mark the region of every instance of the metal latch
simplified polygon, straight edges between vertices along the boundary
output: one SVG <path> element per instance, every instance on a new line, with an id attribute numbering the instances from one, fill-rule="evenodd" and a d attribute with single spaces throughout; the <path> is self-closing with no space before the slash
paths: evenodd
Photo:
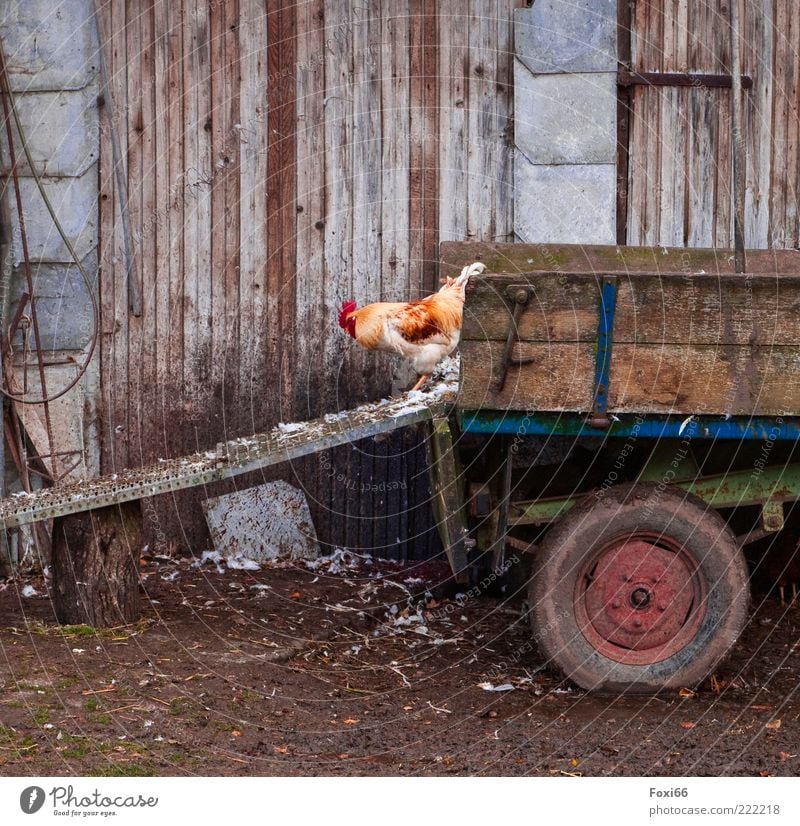
<path id="1" fill-rule="evenodd" d="M 511 322 L 508 330 L 499 374 L 494 383 L 494 392 L 500 392 L 504 387 L 509 366 L 525 364 L 532 362 L 533 358 L 518 358 L 513 355 L 514 346 L 518 339 L 518 328 L 523 313 L 530 299 L 534 295 L 535 289 L 529 285 L 509 285 L 505 291 L 505 295 L 513 304 L 513 310 Z"/>

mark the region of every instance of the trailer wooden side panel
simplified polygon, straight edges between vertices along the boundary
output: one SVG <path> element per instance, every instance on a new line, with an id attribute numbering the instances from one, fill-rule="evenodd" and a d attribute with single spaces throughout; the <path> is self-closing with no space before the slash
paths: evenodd
<path id="1" fill-rule="evenodd" d="M 462 384 L 459 403 L 465 410 L 486 408 L 546 412 L 589 412 L 593 407 L 598 381 L 598 335 L 603 284 L 611 278 L 616 286 L 608 396 L 608 412 L 750 416 L 800 415 L 800 275 L 770 272 L 737 277 L 729 272 L 634 272 L 630 265 L 607 266 L 614 248 L 584 250 L 585 255 L 601 264 L 595 272 L 543 271 L 490 274 L 470 280 L 462 336 Z M 538 262 L 563 257 L 563 249 L 518 247 L 513 253 L 517 260 Z M 700 251 L 695 260 L 709 264 L 711 251 Z M 646 263 L 644 250 L 628 257 Z M 520 292 L 528 298 L 520 307 L 515 300 Z M 677 251 L 664 250 L 663 258 L 674 258 Z M 495 255 L 512 252 L 497 248 Z"/>

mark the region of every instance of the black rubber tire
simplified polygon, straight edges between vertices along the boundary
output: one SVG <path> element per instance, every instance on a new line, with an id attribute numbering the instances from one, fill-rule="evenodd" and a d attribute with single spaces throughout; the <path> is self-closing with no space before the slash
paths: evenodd
<path id="1" fill-rule="evenodd" d="M 644 483 L 636 486 L 628 484 L 595 492 L 568 512 L 550 531 L 535 555 L 529 593 L 533 631 L 541 652 L 580 688 L 606 693 L 654 693 L 661 690 L 696 685 L 712 672 L 741 634 L 748 617 L 749 585 L 746 561 L 731 532 L 718 513 L 696 497 L 663 485 Z M 707 591 L 705 613 L 695 633 L 683 648 L 662 661 L 643 665 L 617 662 L 599 651 L 582 632 L 576 616 L 575 597 L 577 581 L 592 552 L 615 537 L 636 531 L 649 531 L 674 538 L 692 556 Z"/>

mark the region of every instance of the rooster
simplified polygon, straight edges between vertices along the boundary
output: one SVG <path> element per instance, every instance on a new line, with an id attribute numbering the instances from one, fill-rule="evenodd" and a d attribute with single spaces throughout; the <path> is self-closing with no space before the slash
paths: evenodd
<path id="1" fill-rule="evenodd" d="M 376 302 L 358 309 L 355 301 L 344 301 L 339 314 L 339 326 L 366 349 L 394 352 L 409 360 L 420 378 L 411 390 L 419 390 L 430 377 L 436 364 L 454 351 L 459 342 L 466 285 L 471 276 L 483 273 L 486 268 L 484 264 L 477 262 L 464 268 L 457 278 L 447 278 L 438 292 L 422 299 L 410 302 Z"/>

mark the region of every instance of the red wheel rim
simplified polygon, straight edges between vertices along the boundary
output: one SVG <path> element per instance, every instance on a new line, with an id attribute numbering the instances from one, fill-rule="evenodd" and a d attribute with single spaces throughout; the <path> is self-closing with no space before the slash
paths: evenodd
<path id="1" fill-rule="evenodd" d="M 695 636 L 705 615 L 706 591 L 704 579 L 694 558 L 683 545 L 670 537 L 641 533 L 635 533 L 610 541 L 586 560 L 577 580 L 574 601 L 576 617 L 583 635 L 598 652 L 617 662 L 644 665 L 660 662 L 681 651 Z"/>

